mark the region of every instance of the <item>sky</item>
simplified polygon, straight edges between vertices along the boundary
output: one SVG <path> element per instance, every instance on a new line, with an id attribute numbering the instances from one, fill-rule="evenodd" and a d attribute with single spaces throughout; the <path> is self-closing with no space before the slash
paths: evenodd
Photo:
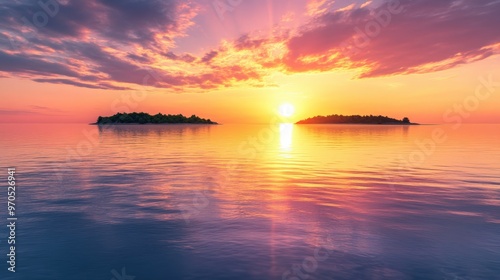
<path id="1" fill-rule="evenodd" d="M 139 112 L 196 115 L 223 123 L 268 123 L 274 118 L 283 104 L 291 104 L 296 110 L 287 120 L 292 122 L 317 115 L 340 114 L 382 115 L 424 123 L 451 123 L 460 121 L 472 123 L 500 123 L 500 0 L 375 0 L 371 1 L 319 0 L 73 0 L 0 0 L 0 122 L 28 123 L 61 122 L 94 122 L 99 115 L 112 115 L 118 112 Z"/>

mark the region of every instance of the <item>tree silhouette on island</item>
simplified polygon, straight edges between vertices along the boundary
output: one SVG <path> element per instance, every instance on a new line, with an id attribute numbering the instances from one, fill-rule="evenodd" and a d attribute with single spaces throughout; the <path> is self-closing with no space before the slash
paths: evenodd
<path id="1" fill-rule="evenodd" d="M 132 113 L 118 113 L 112 116 L 107 117 L 99 116 L 96 123 L 93 124 L 100 125 L 127 124 L 219 124 L 216 122 L 214 122 L 209 119 L 204 119 L 194 115 L 190 117 L 186 117 L 181 114 L 175 115 L 167 115 L 159 113 L 155 115 L 151 115 L 143 112 L 139 113 L 134 112 Z"/>
<path id="2" fill-rule="evenodd" d="M 409 118 L 405 117 L 401 120 L 379 115 L 380 116 L 366 115 L 363 116 L 359 115 L 349 115 L 347 116 L 335 114 L 334 115 L 322 116 L 317 116 L 300 121 L 295 124 L 361 124 L 384 125 L 419 125 L 416 123 L 411 123 Z"/>

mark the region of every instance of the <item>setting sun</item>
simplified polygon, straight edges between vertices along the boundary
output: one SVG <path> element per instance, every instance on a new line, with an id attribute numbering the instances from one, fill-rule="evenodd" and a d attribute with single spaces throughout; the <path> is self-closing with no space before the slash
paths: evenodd
<path id="1" fill-rule="evenodd" d="M 285 104 L 281 104 L 278 109 L 279 114 L 284 117 L 291 117 L 295 113 L 295 109 L 294 105 L 293 105 L 289 103 L 283 103 Z"/>

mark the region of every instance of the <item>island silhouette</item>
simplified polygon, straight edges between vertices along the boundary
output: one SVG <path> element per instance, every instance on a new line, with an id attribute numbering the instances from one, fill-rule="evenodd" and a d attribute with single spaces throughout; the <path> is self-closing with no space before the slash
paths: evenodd
<path id="1" fill-rule="evenodd" d="M 201 118 L 195 115 L 190 116 L 192 117 L 187 117 L 181 114 L 175 115 L 168 114 L 168 115 L 159 113 L 155 115 L 151 115 L 147 113 L 142 112 L 138 113 L 134 112 L 132 113 L 118 113 L 112 116 L 99 116 L 96 123 L 93 124 L 100 125 L 127 124 L 219 124 L 216 122 L 214 122 L 209 119 Z"/>
<path id="2" fill-rule="evenodd" d="M 357 115 L 347 115 L 347 116 L 335 114 L 334 115 L 322 116 L 317 116 L 309 118 L 296 122 L 296 124 L 361 124 L 384 125 L 417 125 L 419 124 L 410 122 L 409 118 L 405 117 L 401 120 L 396 119 L 385 116 L 363 115 L 365 116 Z"/>

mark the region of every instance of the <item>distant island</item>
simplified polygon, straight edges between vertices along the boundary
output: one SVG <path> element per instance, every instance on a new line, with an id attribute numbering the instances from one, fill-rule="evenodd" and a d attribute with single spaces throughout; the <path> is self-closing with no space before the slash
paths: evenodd
<path id="1" fill-rule="evenodd" d="M 336 115 L 321 116 L 317 116 L 300 121 L 295 124 L 362 124 L 385 125 L 419 125 L 416 123 L 411 123 L 409 119 L 406 117 L 401 120 L 379 115 L 380 116 L 367 115 L 363 116 L 359 115 L 351 115 L 347 116 L 334 114 Z"/>
<path id="2" fill-rule="evenodd" d="M 175 115 L 167 115 L 159 113 L 155 115 L 151 115 L 147 113 L 135 113 L 118 113 L 112 116 L 107 117 L 99 116 L 96 123 L 93 124 L 99 125 L 126 124 L 219 124 L 216 122 L 214 122 L 209 119 L 204 119 L 194 115 L 190 117 L 186 117 L 181 114 Z"/>

